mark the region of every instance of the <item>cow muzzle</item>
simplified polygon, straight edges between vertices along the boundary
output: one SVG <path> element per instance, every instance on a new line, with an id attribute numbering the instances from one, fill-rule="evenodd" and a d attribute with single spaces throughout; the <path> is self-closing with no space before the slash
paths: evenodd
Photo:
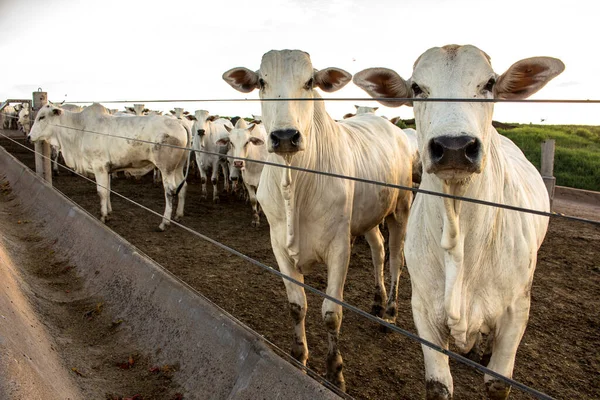
<path id="1" fill-rule="evenodd" d="M 233 162 L 233 166 L 236 168 L 240 169 L 243 168 L 244 164 L 244 162 L 243 161 L 239 161 L 237 160 Z"/>
<path id="2" fill-rule="evenodd" d="M 469 135 L 462 135 L 460 136 L 441 136 L 434 138 L 429 141 L 428 148 L 431 164 L 427 172 L 444 175 L 443 179 L 447 179 L 446 175 L 457 175 L 457 177 L 467 174 L 480 172 L 482 155 L 482 147 L 479 139 Z"/>
<path id="3" fill-rule="evenodd" d="M 294 153 L 304 149 L 301 133 L 295 129 L 285 129 L 281 130 L 276 130 L 270 133 L 269 138 L 271 146 L 269 146 L 269 151 L 277 153 Z"/>

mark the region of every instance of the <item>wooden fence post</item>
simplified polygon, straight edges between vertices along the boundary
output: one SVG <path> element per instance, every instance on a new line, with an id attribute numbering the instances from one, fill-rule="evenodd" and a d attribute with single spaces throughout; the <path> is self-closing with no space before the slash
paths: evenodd
<path id="1" fill-rule="evenodd" d="M 552 210 L 556 179 L 553 175 L 554 164 L 555 148 L 555 140 L 551 139 L 544 141 L 541 145 L 541 174 L 549 195 L 550 201 L 550 206 Z"/>
<path id="2" fill-rule="evenodd" d="M 44 179 L 52 185 L 52 179 L 51 150 L 50 144 L 45 141 L 39 141 L 35 143 L 35 158 L 36 174 Z M 33 120 L 34 119 L 38 111 L 47 104 L 47 93 L 38 88 L 38 92 L 33 92 L 33 108 L 30 114 Z"/>

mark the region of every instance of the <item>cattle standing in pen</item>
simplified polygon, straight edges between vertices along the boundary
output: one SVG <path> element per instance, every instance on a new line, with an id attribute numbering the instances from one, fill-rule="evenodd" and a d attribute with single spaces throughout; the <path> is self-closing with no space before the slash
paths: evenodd
<path id="1" fill-rule="evenodd" d="M 364 234 L 372 250 L 376 280 L 375 313 L 393 322 L 397 312 L 397 284 L 403 260 L 402 250 L 412 192 L 266 165 L 262 172 L 257 197 L 269 222 L 272 247 L 281 272 L 299 281 L 317 264 L 327 264 L 327 294 L 341 300 L 349 263 L 352 238 Z M 407 140 L 402 131 L 380 117 L 367 115 L 337 123 L 327 113 L 322 101 L 310 101 L 321 98 L 316 89 L 333 92 L 345 86 L 351 79 L 350 73 L 337 68 L 314 70 L 308 53 L 296 50 L 266 52 L 257 73 L 245 68 L 234 68 L 224 73 L 222 78 L 234 88 L 245 93 L 258 89 L 261 98 L 262 118 L 267 134 L 268 161 L 275 163 L 407 186 L 411 183 L 411 165 L 409 161 Z M 328 332 L 327 379 L 339 387 L 345 389 L 342 358 L 338 346 L 339 332 L 342 320 L 342 306 L 325 299 L 322 308 L 322 316 Z M 292 355 L 305 365 L 308 354 L 305 331 L 306 297 L 302 287 L 284 280 L 295 326 Z M 378 225 L 385 218 L 389 228 L 391 286 L 388 301 L 383 277 L 384 241 Z M 278 98 L 301 98 L 309 101 L 264 101 Z"/>
<path id="2" fill-rule="evenodd" d="M 70 112 L 51 105 L 46 105 L 39 111 L 29 136 L 32 141 L 44 140 L 60 148 L 66 164 L 80 174 L 94 174 L 101 203 L 101 219 L 104 223 L 112 209 L 110 201 L 110 173 L 120 171 L 131 171 L 133 175 L 142 175 L 150 171 L 156 166 L 162 173 L 166 204 L 163 219 L 159 227 L 162 232 L 170 223 L 173 205 L 173 198 L 180 186 L 175 221 L 183 216 L 186 187 L 183 170 L 187 152 L 184 147 L 189 147 L 189 134 L 184 126 L 178 120 L 171 120 L 161 116 L 146 116 L 116 117 L 106 113 L 100 113 L 91 107 L 79 113 Z M 105 135 L 116 135 L 138 140 L 128 140 Z M 167 147 L 162 145 L 177 146 L 182 148 Z M 151 142 L 145 143 L 139 140 Z"/>
<path id="3" fill-rule="evenodd" d="M 227 153 L 227 147 L 215 144 L 220 139 L 227 136 L 228 133 L 224 126 L 233 127 L 230 121 L 225 119 L 209 115 L 209 112 L 205 110 L 197 110 L 191 118 L 194 122 L 192 128 L 194 150 L 201 150 L 195 152 L 196 158 L 196 163 L 201 175 L 202 189 L 202 198 L 207 199 L 207 171 L 212 170 L 211 181 L 213 188 L 213 202 L 217 203 L 220 201 L 217 188 L 219 173 L 219 167 L 223 169 L 225 190 L 229 192 L 229 173 L 226 159 L 213 153 L 220 153 L 224 155 Z"/>
<path id="4" fill-rule="evenodd" d="M 539 248 L 547 231 L 548 217 L 474 204 L 454 199 L 419 194 L 411 212 L 405 250 L 412 286 L 412 305 L 415 324 L 421 337 L 447 349 L 451 337 L 462 352 L 492 350 L 488 368 L 510 379 L 514 367 L 516 351 L 526 327 L 530 306 L 530 291 Z M 421 188 L 439 192 L 549 212 L 549 197 L 540 174 L 511 140 L 498 134 L 492 125 L 493 102 L 420 102 L 414 101 L 414 110 L 423 170 Z M 517 61 L 502 76 L 494 73 L 488 56 L 476 47 L 451 45 L 427 50 L 415 63 L 412 77 L 407 82 L 393 71 L 385 68 L 368 69 L 355 75 L 354 82 L 375 98 L 410 98 L 526 99 L 563 71 L 565 65 L 559 60 L 547 57 L 536 57 Z M 423 345 L 427 399 L 447 399 L 452 397 L 453 383 L 447 356 Z M 487 395 L 493 399 L 506 399 L 511 387 L 497 378 L 485 374 Z M 489 334 L 490 349 L 480 349 L 482 334 Z M 382 100 L 386 106 L 399 106 L 406 103 Z"/>
<path id="5" fill-rule="evenodd" d="M 234 157 L 245 158 L 253 160 L 266 161 L 268 153 L 265 145 L 266 133 L 262 124 L 255 124 L 245 127 L 245 122 L 239 123 L 244 119 L 240 119 L 233 130 L 225 125 L 226 130 L 230 133 L 227 137 L 218 140 L 216 144 L 228 146 L 231 152 Z M 256 191 L 258 187 L 264 164 L 238 159 L 231 159 L 230 162 L 234 168 L 241 171 L 242 178 L 248 194 L 253 213 L 252 226 L 258 227 L 260 224 L 259 207 L 256 196 Z"/>

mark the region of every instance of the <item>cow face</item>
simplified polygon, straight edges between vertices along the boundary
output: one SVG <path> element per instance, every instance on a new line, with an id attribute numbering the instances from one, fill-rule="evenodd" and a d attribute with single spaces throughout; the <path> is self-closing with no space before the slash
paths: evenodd
<path id="1" fill-rule="evenodd" d="M 559 60 L 547 57 L 538 57 L 522 60 L 512 65 L 502 76 L 493 72 L 488 55 L 474 46 L 449 45 L 441 48 L 432 48 L 421 55 L 414 65 L 413 77 L 407 82 L 392 70 L 381 68 L 367 69 L 355 75 L 354 82 L 374 97 L 391 98 L 407 98 L 524 99 L 541 89 L 545 84 L 564 70 L 564 64 Z M 424 171 L 435 174 L 438 178 L 459 183 L 484 170 L 490 149 L 491 135 L 495 133 L 492 127 L 493 102 L 414 102 L 414 109 L 420 153 Z M 382 100 L 383 104 L 396 107 L 408 103 Z"/>
<path id="2" fill-rule="evenodd" d="M 144 114 L 145 107 L 144 104 L 134 104 L 133 109 L 132 111 L 136 114 L 134 115 L 140 116 Z"/>
<path id="3" fill-rule="evenodd" d="M 261 104 L 262 110 L 262 117 L 267 133 L 267 150 L 284 156 L 289 160 L 294 154 L 305 149 L 313 122 L 314 102 L 309 99 L 320 98 L 316 91 L 317 87 L 328 92 L 333 92 L 341 88 L 350 81 L 352 75 L 340 69 L 333 68 L 317 71 L 313 68 L 309 55 L 304 52 L 296 50 L 287 50 L 277 51 L 273 50 L 263 55 L 260 68 L 256 73 L 244 68 L 235 68 L 223 73 L 223 79 L 235 89 L 246 93 L 258 88 L 260 97 L 264 100 Z M 284 99 L 301 99 L 299 100 L 286 101 Z"/>
<path id="4" fill-rule="evenodd" d="M 28 136 L 28 140 L 35 142 L 39 140 L 43 140 L 48 142 L 52 145 L 57 146 L 58 142 L 54 134 L 56 129 L 55 125 L 60 125 L 59 120 L 60 116 L 63 112 L 63 110 L 55 106 L 48 104 L 39 110 L 35 119 L 34 123 Z"/>
<path id="5" fill-rule="evenodd" d="M 216 143 L 217 145 L 228 146 L 229 149 L 234 157 L 244 158 L 248 158 L 248 150 L 249 146 L 261 146 L 265 144 L 262 138 L 252 135 L 253 131 L 255 130 L 256 124 L 252 124 L 247 128 L 238 128 L 232 129 L 227 126 L 224 127 L 229 133 L 228 137 L 219 139 Z M 242 170 L 245 168 L 245 160 L 232 159 L 232 163 L 235 168 Z"/>

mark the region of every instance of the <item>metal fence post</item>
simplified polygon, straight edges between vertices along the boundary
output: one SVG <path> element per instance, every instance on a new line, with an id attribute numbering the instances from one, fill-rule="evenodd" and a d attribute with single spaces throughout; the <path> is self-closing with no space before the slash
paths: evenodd
<path id="1" fill-rule="evenodd" d="M 553 175 L 554 164 L 555 148 L 555 140 L 550 139 L 545 141 L 541 145 L 541 174 L 549 195 L 550 201 L 550 206 L 552 210 L 552 205 L 554 196 L 556 179 Z"/>
<path id="2" fill-rule="evenodd" d="M 51 150 L 50 144 L 44 141 L 39 141 L 35 143 L 35 158 L 36 174 L 44 179 L 52 185 L 52 179 Z M 40 88 L 37 92 L 33 92 L 33 108 L 30 114 L 33 120 L 34 119 L 38 111 L 47 104 L 47 93 L 42 91 Z"/>

